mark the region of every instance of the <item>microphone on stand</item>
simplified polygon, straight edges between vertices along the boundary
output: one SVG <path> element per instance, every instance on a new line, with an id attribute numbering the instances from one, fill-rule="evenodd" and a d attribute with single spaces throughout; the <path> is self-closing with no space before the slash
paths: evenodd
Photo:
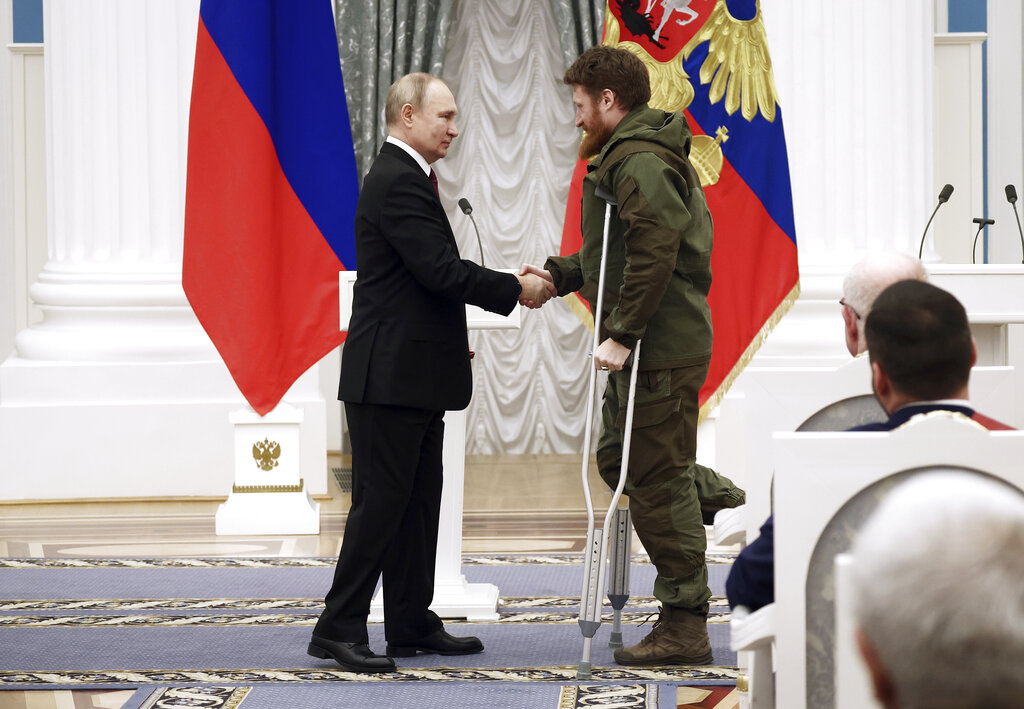
<path id="1" fill-rule="evenodd" d="M 1006 198 L 1013 208 L 1018 226 L 1022 247 L 1022 264 L 1024 264 L 1024 231 L 1021 227 L 1021 223 L 1019 217 L 1015 204 L 1017 200 L 1017 194 L 1014 185 L 1008 184 L 1005 189 Z"/>
<path id="2" fill-rule="evenodd" d="M 473 224 L 480 252 L 481 260 L 481 266 L 484 266 L 484 255 L 482 245 L 478 228 L 472 216 L 473 209 L 469 202 L 466 198 L 460 198 L 458 201 L 458 205 L 463 213 L 468 216 Z"/>
<path id="3" fill-rule="evenodd" d="M 953 185 L 946 183 L 938 195 L 938 202 L 929 219 L 922 234 L 919 247 L 919 259 L 921 258 L 923 251 L 923 245 L 926 237 L 927 231 L 940 206 L 948 200 L 954 190 Z"/>
<path id="4" fill-rule="evenodd" d="M 981 218 L 975 218 L 972 221 L 980 226 L 977 231 L 972 246 L 972 264 L 976 263 L 975 258 L 976 244 L 981 231 L 986 226 L 995 224 L 995 219 Z"/>

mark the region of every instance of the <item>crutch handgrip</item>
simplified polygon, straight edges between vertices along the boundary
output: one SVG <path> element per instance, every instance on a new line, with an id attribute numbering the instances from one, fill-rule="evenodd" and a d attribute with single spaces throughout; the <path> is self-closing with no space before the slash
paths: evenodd
<path id="1" fill-rule="evenodd" d="M 616 195 L 606 188 L 599 184 L 595 189 L 594 195 L 599 198 L 605 201 L 607 206 L 617 206 L 617 199 Z"/>

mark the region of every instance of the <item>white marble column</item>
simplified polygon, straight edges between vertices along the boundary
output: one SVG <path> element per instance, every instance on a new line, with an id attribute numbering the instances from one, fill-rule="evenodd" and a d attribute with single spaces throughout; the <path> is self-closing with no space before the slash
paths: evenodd
<path id="1" fill-rule="evenodd" d="M 0 366 L 0 446 L 5 452 L 2 499 L 97 497 L 227 496 L 233 477 L 233 432 L 227 414 L 246 405 L 188 304 L 181 286 L 187 130 L 199 0 L 165 3 L 152 0 L 45 2 L 48 262 L 30 292 L 44 319 L 17 334 L 15 353 Z M 323 398 L 318 394 L 316 371 L 311 371 L 291 390 L 289 402 L 304 409 L 303 465 L 307 488 L 314 494 L 326 492 L 326 452 Z"/>
<path id="2" fill-rule="evenodd" d="M 108 362 L 210 360 L 212 347 L 191 312 L 180 285 L 184 191 L 184 157 L 198 4 L 194 2 L 163 4 L 123 0 L 119 2 L 47 3 L 45 7 L 48 188 L 48 262 L 29 294 L 45 316 L 42 324 L 20 332 L 16 340 L 17 355 L 28 360 Z"/>

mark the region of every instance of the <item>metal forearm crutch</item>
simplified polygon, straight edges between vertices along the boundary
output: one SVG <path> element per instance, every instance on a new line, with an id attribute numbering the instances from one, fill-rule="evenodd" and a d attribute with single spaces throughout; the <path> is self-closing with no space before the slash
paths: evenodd
<path id="1" fill-rule="evenodd" d="M 625 564 L 619 563 L 613 575 L 622 585 L 611 594 L 616 613 L 612 644 L 616 642 L 615 633 L 621 645 L 620 613 L 628 594 L 629 525 L 628 513 L 619 516 L 617 506 L 626 481 L 640 346 L 638 340 L 633 353 L 634 365 L 631 372 L 619 479 L 601 529 L 596 528 L 594 509 L 589 486 L 588 474 L 597 376 L 595 366 L 591 366 L 590 371 L 582 468 L 582 479 L 588 519 L 588 531 L 585 552 L 579 623 L 584 639 L 582 658 L 577 671 L 577 679 L 591 679 L 590 657 L 593 638 L 601 624 L 603 590 L 605 575 L 605 542 L 609 535 L 613 517 L 617 518 L 615 539 L 619 541 L 617 559 L 625 558 Z M 600 321 L 603 303 L 609 225 L 612 207 L 616 204 L 614 195 L 599 189 L 594 194 L 606 201 L 597 301 L 594 319 L 594 333 L 592 354 L 596 354 L 600 341 Z"/>

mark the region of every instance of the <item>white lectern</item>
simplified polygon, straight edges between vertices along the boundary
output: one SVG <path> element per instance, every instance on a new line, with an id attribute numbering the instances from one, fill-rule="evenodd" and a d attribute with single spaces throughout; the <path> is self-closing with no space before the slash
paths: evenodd
<path id="1" fill-rule="evenodd" d="M 468 583 L 461 571 L 463 498 L 465 467 L 465 441 L 466 419 L 465 411 L 448 411 L 445 416 L 443 451 L 444 480 L 440 514 L 433 603 L 430 608 L 442 618 L 465 618 L 471 620 L 497 620 L 498 587 L 487 583 Z M 520 327 L 520 311 L 518 307 L 508 316 L 500 316 L 467 304 L 467 325 L 470 330 L 497 329 L 516 329 Z M 340 276 L 340 329 L 347 330 L 352 307 L 352 291 L 356 276 L 355 271 L 341 271 Z M 372 602 L 369 620 L 383 621 L 383 593 L 378 593 Z"/>

